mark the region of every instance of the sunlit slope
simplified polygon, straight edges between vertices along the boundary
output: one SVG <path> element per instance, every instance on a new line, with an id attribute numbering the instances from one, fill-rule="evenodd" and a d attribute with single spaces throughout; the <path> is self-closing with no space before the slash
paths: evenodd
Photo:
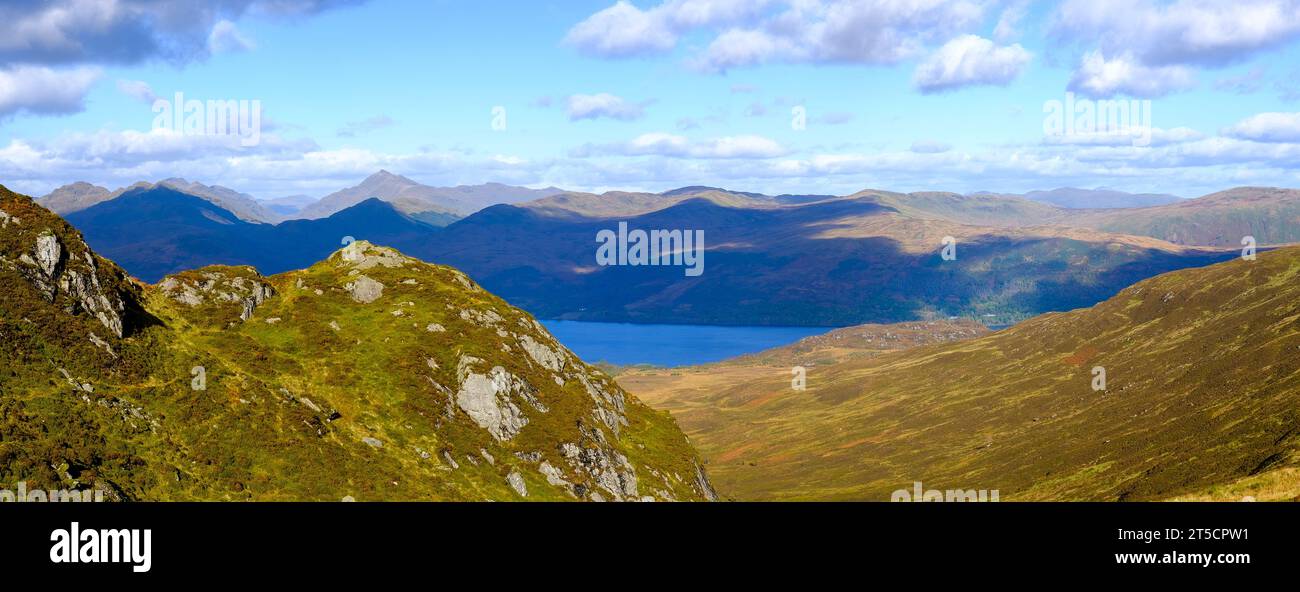
<path id="1" fill-rule="evenodd" d="M 152 287 L 130 280 L 114 263 L 93 254 L 74 229 L 27 198 L 0 189 L 0 353 L 0 483 L 28 482 L 30 488 L 96 488 L 124 500 L 638 500 L 695 500 L 713 496 L 690 444 L 667 414 L 651 410 L 557 343 L 533 318 L 480 288 L 456 270 L 411 259 L 393 250 L 357 241 L 307 269 L 264 278 L 250 267 L 210 267 L 174 274 Z"/>
<path id="2" fill-rule="evenodd" d="M 741 499 L 889 499 L 891 492 L 921 480 L 926 488 L 998 489 L 1003 500 L 1149 500 L 1202 495 L 1294 463 L 1300 430 L 1300 249 L 1289 248 L 1202 268 L 1177 271 L 1146 280 L 1089 309 L 1044 315 L 984 338 L 919 348 L 808 370 L 806 392 L 792 391 L 788 374 L 708 391 L 645 392 L 652 405 L 665 401 L 701 451 L 721 494 Z M 1094 367 L 1105 368 L 1106 391 L 1093 391 Z"/>

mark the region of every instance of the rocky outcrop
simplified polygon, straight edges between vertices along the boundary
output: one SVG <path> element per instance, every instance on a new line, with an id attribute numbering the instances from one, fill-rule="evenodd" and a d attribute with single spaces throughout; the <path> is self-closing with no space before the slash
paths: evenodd
<path id="1" fill-rule="evenodd" d="M 26 225 L 18 218 L 5 214 L 3 224 L 8 230 L 17 232 L 19 244 L 31 245 L 12 260 L 7 256 L 0 256 L 0 261 L 23 276 L 47 302 L 57 304 L 70 314 L 87 314 L 98 320 L 113 336 L 121 338 L 129 331 L 125 321 L 126 299 L 135 297 L 120 270 L 113 269 L 102 276 L 97 257 L 75 233 L 63 227 L 73 244 L 67 244 L 50 224 L 33 235 L 27 234 L 37 226 L 29 220 Z"/>
<path id="2" fill-rule="evenodd" d="M 275 291 L 267 281 L 251 267 L 221 267 L 217 266 L 168 276 L 157 286 L 164 295 L 174 301 L 191 308 L 209 305 L 222 309 L 229 314 L 221 316 L 223 321 L 230 313 L 241 322 L 250 320 L 257 308 L 275 295 Z"/>
<path id="3" fill-rule="evenodd" d="M 337 253 L 338 258 L 347 265 L 358 270 L 368 270 L 376 267 L 393 268 L 401 268 L 410 260 L 394 249 L 374 245 L 367 241 L 361 240 L 351 242 Z"/>
<path id="4" fill-rule="evenodd" d="M 513 398 L 529 398 L 524 395 L 531 387 L 499 366 L 495 366 L 486 374 L 474 372 L 474 366 L 484 363 L 480 359 L 469 356 L 461 356 L 458 366 L 458 374 L 461 384 L 455 398 L 457 406 L 463 411 L 480 427 L 486 430 L 499 442 L 513 438 L 529 421 Z"/>

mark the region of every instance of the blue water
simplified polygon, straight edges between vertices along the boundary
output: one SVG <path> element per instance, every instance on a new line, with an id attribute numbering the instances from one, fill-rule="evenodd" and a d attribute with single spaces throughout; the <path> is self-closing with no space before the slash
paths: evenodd
<path id="1" fill-rule="evenodd" d="M 619 365 L 648 364 L 659 366 L 677 366 L 707 363 L 792 343 L 802 338 L 827 332 L 831 328 L 817 327 L 780 327 L 641 324 L 543 320 L 542 324 L 563 344 L 588 363 L 603 362 Z"/>

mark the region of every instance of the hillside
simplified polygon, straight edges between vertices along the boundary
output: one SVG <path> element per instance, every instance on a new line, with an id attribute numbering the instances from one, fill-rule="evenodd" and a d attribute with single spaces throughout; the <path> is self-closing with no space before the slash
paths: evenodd
<path id="1" fill-rule="evenodd" d="M 788 373 L 708 390 L 631 388 L 646 401 L 672 411 L 699 448 L 721 494 L 741 499 L 889 499 L 891 492 L 921 480 L 926 488 L 999 489 L 1002 500 L 1107 500 L 1224 499 L 1257 491 L 1270 500 L 1300 497 L 1294 472 L 1300 440 L 1300 327 L 1300 248 L 1286 248 L 1203 268 L 1182 270 L 1141 281 L 1092 308 L 1044 315 L 985 337 L 912 349 L 808 369 L 806 392 L 792 391 Z M 1093 391 L 1094 367 L 1105 368 L 1105 391 Z"/>
<path id="2" fill-rule="evenodd" d="M 1150 207 L 1180 202 L 1180 197 L 1167 194 L 1135 194 L 1114 190 L 1100 189 L 1058 188 L 1053 190 L 1028 192 L 1023 197 L 1030 200 L 1047 203 L 1065 208 L 1078 209 L 1112 209 Z"/>
<path id="3" fill-rule="evenodd" d="M 962 316 L 1005 325 L 1040 313 L 1089 306 L 1142 279 L 1173 269 L 1204 265 L 1236 256 L 1236 251 L 1186 248 L 1153 239 L 1047 225 L 1010 228 L 974 225 L 926 218 L 870 197 L 836 199 L 796 205 L 725 203 L 749 199 L 735 194 L 682 197 L 565 194 L 519 207 L 494 205 L 430 236 L 412 255 L 455 266 L 507 300 L 542 317 L 579 320 L 747 325 L 843 326 L 869 322 L 893 322 Z M 697 277 L 685 276 L 682 266 L 599 266 L 596 260 L 596 233 L 617 228 L 621 221 L 633 229 L 681 229 L 705 232 L 705 270 Z M 946 235 L 959 241 L 957 260 L 944 262 L 939 255 Z"/>
<path id="4" fill-rule="evenodd" d="M 691 446 L 667 414 L 651 410 L 560 345 L 533 318 L 486 292 L 456 270 L 408 258 L 393 250 L 356 241 L 306 269 L 264 277 L 251 268 L 215 266 L 177 273 L 152 286 L 133 282 L 114 263 L 93 253 L 75 229 L 27 198 L 0 188 L 0 335 L 0 482 L 28 481 L 30 488 L 100 488 L 113 500 L 696 500 L 714 497 Z"/>
<path id="5" fill-rule="evenodd" d="M 1259 245 L 1278 245 L 1300 242 L 1300 190 L 1260 187 L 1240 187 L 1192 199 L 1124 194 L 1115 199 L 1092 192 L 1079 196 L 1068 190 L 1031 193 L 1032 200 L 1019 196 L 987 194 L 963 195 L 929 192 L 902 194 L 871 190 L 858 193 L 851 197 L 871 200 L 917 218 L 1009 228 L 1050 225 L 1153 238 L 1178 245 L 1240 248 L 1243 237 L 1253 235 Z M 1078 208 L 1084 204 L 1095 204 L 1089 208 Z M 1051 192 L 1055 197 L 1042 195 Z"/>
<path id="6" fill-rule="evenodd" d="M 1300 242 L 1300 190 L 1273 188 L 1241 187 L 1167 205 L 1129 210 L 1090 211 L 1070 220 L 1070 224 L 1107 231 L 1147 236 L 1178 244 L 1235 247 L 1240 249 L 1243 236 L 1253 236 L 1259 245 L 1276 245 Z"/>

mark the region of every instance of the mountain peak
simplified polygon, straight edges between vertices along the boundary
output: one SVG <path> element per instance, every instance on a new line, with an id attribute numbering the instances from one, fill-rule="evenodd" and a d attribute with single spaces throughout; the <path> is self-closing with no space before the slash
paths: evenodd
<path id="1" fill-rule="evenodd" d="M 400 181 L 410 183 L 415 183 L 414 181 L 401 175 L 393 173 L 385 169 L 380 169 L 379 171 L 366 178 L 365 182 L 382 181 Z"/>

